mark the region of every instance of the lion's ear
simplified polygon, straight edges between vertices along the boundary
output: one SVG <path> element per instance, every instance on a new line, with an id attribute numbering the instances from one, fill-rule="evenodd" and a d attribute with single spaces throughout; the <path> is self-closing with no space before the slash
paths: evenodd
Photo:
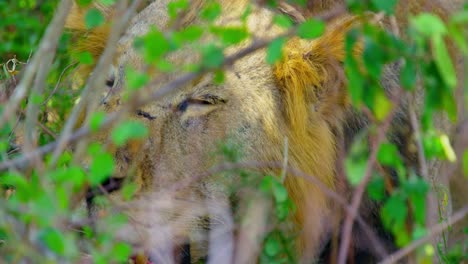
<path id="1" fill-rule="evenodd" d="M 296 38 L 288 42 L 285 47 L 283 60 L 278 63 L 274 66 L 274 74 L 279 84 L 283 97 L 286 116 L 294 130 L 306 131 L 312 117 L 319 115 L 323 119 L 330 123 L 336 124 L 341 118 L 341 114 L 348 105 L 348 98 L 342 64 L 345 57 L 345 50 L 344 45 L 346 33 L 357 23 L 357 18 L 353 17 L 347 17 L 341 19 L 330 26 L 326 32 L 316 40 L 310 41 L 301 40 Z M 355 52 L 360 53 L 359 44 Z"/>
<path id="2" fill-rule="evenodd" d="M 74 52 L 89 52 L 95 58 L 99 57 L 104 49 L 107 38 L 110 30 L 109 21 L 111 19 L 113 11 L 112 7 L 105 6 L 101 4 L 95 3 L 92 4 L 88 7 L 83 8 L 74 3 L 66 21 L 65 27 L 71 31 L 74 38 L 78 38 L 75 45 L 72 48 Z M 88 29 L 85 22 L 85 16 L 90 9 L 96 9 L 103 15 L 106 20 L 105 24 L 96 28 Z"/>

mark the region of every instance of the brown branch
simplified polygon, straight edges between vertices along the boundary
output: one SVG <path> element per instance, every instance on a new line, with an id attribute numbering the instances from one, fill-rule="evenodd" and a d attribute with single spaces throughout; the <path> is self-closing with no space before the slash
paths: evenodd
<path id="1" fill-rule="evenodd" d="M 433 237 L 438 235 L 443 232 L 451 226 L 460 221 L 463 220 L 468 213 L 468 206 L 466 206 L 461 209 L 449 217 L 448 221 L 438 224 L 430 228 L 429 234 L 422 238 L 413 242 L 407 246 L 397 251 L 378 263 L 381 264 L 387 264 L 396 263 L 400 260 L 425 243 L 433 238 Z"/>
<path id="2" fill-rule="evenodd" d="M 338 259 L 339 264 L 346 264 L 347 255 L 351 239 L 352 231 L 354 222 L 367 185 L 372 175 L 372 172 L 377 161 L 377 155 L 380 144 L 386 139 L 386 133 L 388 130 L 400 104 L 399 99 L 403 91 L 400 88 L 393 97 L 392 95 L 392 100 L 394 103 L 392 111 L 388 115 L 378 129 L 377 134 L 371 147 L 371 151 L 363 178 L 353 194 L 350 210 L 347 213 L 342 231 L 342 240 L 340 244 Z"/>

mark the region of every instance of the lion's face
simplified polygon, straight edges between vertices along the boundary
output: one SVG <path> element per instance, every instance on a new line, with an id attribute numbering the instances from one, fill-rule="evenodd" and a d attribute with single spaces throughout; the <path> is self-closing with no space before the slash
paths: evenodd
<path id="1" fill-rule="evenodd" d="M 154 248 L 156 244 L 168 238 L 177 239 L 203 240 L 199 232 L 208 228 L 206 216 L 215 217 L 209 209 L 222 205 L 228 205 L 229 195 L 228 190 L 234 176 L 214 176 L 206 175 L 207 170 L 224 159 L 219 153 L 220 145 L 227 142 L 233 143 L 242 154 L 242 159 L 259 161 L 272 160 L 281 160 L 284 139 L 271 131 L 280 131 L 285 129 L 281 111 L 280 92 L 277 88 L 271 67 L 265 61 L 264 51 L 260 51 L 242 59 L 226 70 L 224 82 L 219 84 L 214 83 L 212 74 L 207 74 L 163 97 L 130 113 L 130 118 L 143 122 L 149 130 L 149 135 L 144 141 L 132 142 L 121 148 L 115 148 L 114 153 L 117 168 L 115 177 L 130 177 L 132 182 L 137 184 L 139 190 L 134 200 L 120 205 L 135 223 L 121 233 L 124 238 L 136 243 L 149 243 L 144 248 Z M 160 11 L 166 4 L 157 2 L 145 9 L 135 20 L 119 43 L 119 52 L 103 102 L 100 108 L 108 113 L 118 111 L 125 103 L 126 79 L 124 68 L 130 65 L 136 69 L 143 69 L 145 64 L 140 53 L 133 49 L 134 37 L 143 34 L 152 26 L 163 28 L 168 19 Z M 181 50 L 171 56 L 173 63 L 187 63 L 196 59 L 191 50 Z M 156 91 L 165 84 L 169 83 L 180 75 L 175 74 L 162 82 L 146 87 L 148 94 Z M 97 137 L 104 142 L 108 137 L 108 132 L 103 132 Z M 179 184 L 180 190 L 165 194 L 164 191 L 177 189 Z M 114 192 L 113 197 L 118 200 L 119 192 Z M 148 15 L 156 13 L 161 16 Z"/>
<path id="2" fill-rule="evenodd" d="M 335 37 L 325 36 L 313 42 L 295 40 L 289 47 L 284 62 L 274 67 L 265 62 L 265 49 L 256 51 L 240 59 L 225 69 L 224 83 L 218 84 L 214 81 L 211 72 L 130 113 L 130 118 L 143 122 L 149 130 L 149 136 L 143 141 L 130 142 L 125 146 L 113 149 L 116 165 L 116 177 L 125 178 L 137 185 L 137 195 L 130 201 L 122 201 L 119 192 L 112 193 L 114 209 L 126 213 L 130 219 L 129 225 L 118 232 L 120 237 L 146 250 L 153 250 L 170 241 L 176 244 L 191 242 L 207 242 L 207 230 L 214 224 L 227 224 L 224 208 L 229 208 L 230 189 L 237 180 L 237 176 L 232 174 L 208 174 L 208 170 L 223 161 L 223 156 L 218 152 L 220 144 L 228 142 L 240 151 L 242 160 L 262 162 L 283 162 L 285 154 L 285 140 L 288 140 L 288 164 L 315 177 L 325 185 L 334 188 L 334 170 L 335 150 L 333 130 L 335 116 L 339 116 L 341 103 L 332 108 L 333 100 L 342 101 L 341 97 L 334 97 L 341 85 L 331 72 L 326 72 L 331 62 L 341 58 L 343 32 Z M 100 109 L 109 112 L 116 112 L 125 104 L 126 83 L 125 68 L 129 66 L 138 70 L 144 70 L 146 66 L 140 53 L 133 48 L 133 39 L 146 33 L 153 26 L 163 31 L 167 26 L 166 1 L 157 1 L 145 8 L 133 21 L 126 33 L 119 42 L 119 50 Z M 329 215 L 329 203 L 319 187 L 303 179 L 288 174 L 285 184 L 298 209 L 294 218 L 302 233 L 301 247 L 313 253 L 330 226 L 325 220 Z M 258 7 L 250 14 L 247 24 L 249 31 L 257 37 L 272 37 L 283 31 L 271 23 L 273 11 Z M 180 73 L 165 75 L 155 74 L 157 83 L 151 82 L 144 90 L 147 96 L 179 77 Z M 169 56 L 170 61 L 178 65 L 194 62 L 198 59 L 193 50 L 182 49 Z M 243 8 L 238 2 L 223 6 L 228 15 L 226 19 L 220 18 L 219 24 L 229 23 L 242 14 Z M 236 47 L 228 48 L 227 54 L 232 54 L 249 45 L 250 40 Z M 108 131 L 104 131 L 96 137 L 101 141 L 108 141 Z M 258 168 L 259 172 L 274 173 L 279 171 Z M 320 102 L 325 93 L 330 93 L 332 98 Z M 329 82 L 334 84 L 333 89 L 326 87 Z M 345 20 L 344 27 L 348 27 L 351 23 Z M 309 59 L 303 54 L 314 54 Z M 327 118 L 331 111 L 334 117 Z"/>

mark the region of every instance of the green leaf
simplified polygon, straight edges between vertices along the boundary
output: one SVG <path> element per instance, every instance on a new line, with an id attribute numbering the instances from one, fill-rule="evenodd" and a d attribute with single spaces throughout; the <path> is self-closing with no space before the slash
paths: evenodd
<path id="1" fill-rule="evenodd" d="M 225 78 L 225 74 L 223 70 L 217 70 L 213 73 L 215 74 L 213 78 L 214 83 L 217 84 L 222 84 L 224 82 Z"/>
<path id="2" fill-rule="evenodd" d="M 282 221 L 286 220 L 290 212 L 294 207 L 292 201 L 289 199 L 288 199 L 283 202 L 277 203 L 276 202 L 275 209 L 275 213 L 278 220 Z"/>
<path id="3" fill-rule="evenodd" d="M 413 175 L 409 179 L 409 180 L 403 183 L 403 190 L 409 197 L 410 201 L 412 204 L 413 214 L 415 219 L 418 224 L 423 225 L 425 224 L 425 205 L 426 195 L 429 188 L 428 184 L 422 179 Z"/>
<path id="4" fill-rule="evenodd" d="M 404 65 L 402 68 L 400 75 L 400 81 L 404 89 L 410 91 L 415 87 L 416 83 L 417 74 L 416 69 L 416 65 L 414 61 L 408 60 L 406 60 Z"/>
<path id="5" fill-rule="evenodd" d="M 271 257 L 273 257 L 277 255 L 280 251 L 281 245 L 279 241 L 272 236 L 269 236 L 266 241 L 264 247 L 265 254 Z"/>
<path id="6" fill-rule="evenodd" d="M 275 179 L 272 183 L 272 190 L 275 200 L 277 203 L 281 203 L 286 201 L 288 197 L 288 193 L 286 189 L 278 180 L 279 179 Z"/>
<path id="7" fill-rule="evenodd" d="M 85 7 L 91 4 L 92 2 L 92 0 L 76 0 L 76 4 L 77 2 L 78 6 L 83 7 Z"/>
<path id="8" fill-rule="evenodd" d="M 362 180 L 365 174 L 366 168 L 366 164 L 365 160 L 361 159 L 357 160 L 354 160 L 348 157 L 345 161 L 345 168 L 347 175 L 348 181 L 349 181 L 351 185 L 355 186 L 359 184 Z"/>
<path id="9" fill-rule="evenodd" d="M 85 25 L 87 29 L 92 29 L 101 25 L 104 23 L 105 19 L 101 12 L 97 9 L 96 8 L 92 8 L 88 10 L 85 16 Z"/>
<path id="10" fill-rule="evenodd" d="M 61 255 L 63 254 L 65 250 L 64 243 L 64 238 L 61 233 L 61 232 L 52 228 L 48 228 L 44 230 L 43 229 L 39 236 L 40 240 L 44 242 L 45 244 L 49 249 L 57 254 Z"/>
<path id="11" fill-rule="evenodd" d="M 400 157 L 398 149 L 394 144 L 388 143 L 384 143 L 380 145 L 380 147 L 377 156 L 378 161 L 383 165 L 389 166 L 393 166 L 395 167 L 403 163 Z"/>
<path id="12" fill-rule="evenodd" d="M 449 29 L 449 35 L 450 37 L 458 47 L 465 56 L 467 56 L 468 54 L 468 43 L 466 39 L 464 33 L 463 29 L 464 30 L 463 26 L 451 25 L 450 25 L 448 31 Z"/>
<path id="13" fill-rule="evenodd" d="M 357 62 L 353 55 L 353 50 L 358 38 L 356 31 L 352 31 L 347 34 L 345 42 L 346 53 L 345 62 L 345 72 L 348 79 L 350 94 L 353 105 L 357 106 L 362 103 L 362 99 L 364 91 L 365 82 Z"/>
<path id="14" fill-rule="evenodd" d="M 91 187 L 97 186 L 114 173 L 114 169 L 115 167 L 113 157 L 108 153 L 99 153 L 95 154 L 89 168 L 89 179 Z"/>
<path id="15" fill-rule="evenodd" d="M 392 110 L 393 106 L 392 102 L 387 98 L 383 92 L 377 92 L 374 99 L 375 101 L 374 105 L 374 109 L 375 117 L 380 121 L 384 120 L 387 116 L 390 111 Z"/>
<path id="16" fill-rule="evenodd" d="M 94 59 L 90 52 L 86 51 L 84 52 L 82 52 L 77 55 L 79 63 L 87 65 L 92 65 L 94 63 Z"/>
<path id="17" fill-rule="evenodd" d="M 427 37 L 438 36 L 442 36 L 446 34 L 447 30 L 445 26 L 443 21 L 440 18 L 433 14 L 425 13 L 423 13 L 418 15 L 411 19 L 410 23 L 416 30 L 422 34 Z"/>
<path id="18" fill-rule="evenodd" d="M 367 165 L 368 153 L 368 145 L 366 139 L 366 133 L 359 133 L 356 137 L 345 160 L 345 169 L 347 178 L 350 184 L 354 186 L 360 183 L 364 177 Z"/>
<path id="19" fill-rule="evenodd" d="M 212 1 L 208 3 L 207 3 L 201 12 L 200 15 L 201 18 L 207 20 L 207 21 L 212 22 L 221 14 L 222 10 L 221 6 L 218 2 Z"/>
<path id="20" fill-rule="evenodd" d="M 118 263 L 123 263 L 127 262 L 129 258 L 132 251 L 131 252 L 131 248 L 129 245 L 122 242 L 117 242 L 114 246 L 112 253 L 114 260 Z"/>
<path id="21" fill-rule="evenodd" d="M 220 38 L 223 43 L 228 45 L 237 44 L 246 39 L 249 35 L 248 30 L 244 27 L 212 27 L 211 30 L 212 33 Z"/>
<path id="22" fill-rule="evenodd" d="M 390 15 L 393 14 L 397 3 L 398 3 L 398 0 L 372 0 L 372 3 L 378 11 L 383 11 L 388 14 Z"/>
<path id="23" fill-rule="evenodd" d="M 433 54 L 436 65 L 444 81 L 448 87 L 453 88 L 456 86 L 457 80 L 455 71 L 450 55 L 448 51 L 444 40 L 442 36 L 434 36 L 432 39 Z"/>
<path id="24" fill-rule="evenodd" d="M 92 132 L 96 132 L 100 129 L 102 124 L 105 119 L 105 113 L 101 111 L 96 111 L 98 112 L 93 113 L 90 119 L 90 128 Z"/>
<path id="25" fill-rule="evenodd" d="M 279 26 L 285 28 L 289 28 L 293 26 L 293 22 L 290 17 L 283 14 L 276 14 L 273 19 L 274 23 Z"/>
<path id="26" fill-rule="evenodd" d="M 160 59 L 156 64 L 156 67 L 162 72 L 168 73 L 169 72 L 173 72 L 175 70 L 175 66 L 171 63 L 168 61 L 164 59 Z"/>
<path id="27" fill-rule="evenodd" d="M 373 177 L 367 186 L 367 191 L 370 198 L 376 201 L 381 201 L 384 199 L 385 195 L 385 183 L 383 177 L 379 176 L 377 177 Z"/>
<path id="28" fill-rule="evenodd" d="M 222 49 L 213 44 L 210 44 L 202 48 L 202 65 L 205 67 L 210 69 L 217 68 L 221 66 L 224 60 L 224 56 L 223 51 Z"/>
<path id="29" fill-rule="evenodd" d="M 138 188 L 138 186 L 134 183 L 127 183 L 122 187 L 121 192 L 123 199 L 127 201 L 131 199 L 135 194 Z"/>
<path id="30" fill-rule="evenodd" d="M 115 4 L 116 2 L 116 0 L 99 0 L 98 2 L 106 6 L 111 6 Z"/>
<path id="31" fill-rule="evenodd" d="M 167 7 L 169 16 L 173 19 L 175 19 L 179 13 L 184 11 L 188 9 L 189 5 L 189 1 L 187 0 L 176 0 L 178 1 L 173 1 L 168 3 Z"/>
<path id="32" fill-rule="evenodd" d="M 173 34 L 176 41 L 180 43 L 185 42 L 192 42 L 197 40 L 202 36 L 204 31 L 202 27 L 197 25 L 190 25 Z"/>
<path id="33" fill-rule="evenodd" d="M 322 21 L 311 19 L 310 19 L 300 24 L 297 30 L 297 35 L 302 38 L 307 39 L 311 39 L 316 38 L 322 35 L 325 30 L 325 23 Z"/>
<path id="34" fill-rule="evenodd" d="M 276 63 L 277 61 L 281 59 L 282 55 L 282 49 L 286 41 L 286 39 L 284 38 L 276 38 L 268 45 L 266 59 L 267 63 L 271 65 L 272 64 Z"/>
<path id="35" fill-rule="evenodd" d="M 119 124 L 113 129 L 111 136 L 113 142 L 118 146 L 123 146 L 128 140 L 145 138 L 148 134 L 148 130 L 146 126 L 142 122 L 138 121 L 127 121 Z"/>
<path id="36" fill-rule="evenodd" d="M 148 75 L 149 74 L 139 72 L 135 70 L 131 67 L 127 67 L 126 70 L 126 75 L 127 79 L 128 87 L 131 90 L 137 90 L 141 88 L 146 85 L 149 81 L 150 79 Z"/>
<path id="37" fill-rule="evenodd" d="M 408 213 L 408 209 L 404 199 L 396 193 L 390 197 L 384 205 L 381 210 L 381 214 L 384 226 L 390 229 L 393 229 L 395 225 L 398 226 L 402 226 L 406 219 Z"/>
<path id="38" fill-rule="evenodd" d="M 140 40 L 136 40 L 135 43 L 136 48 L 142 51 L 144 58 L 146 62 L 153 63 L 160 59 L 164 55 L 170 50 L 170 44 L 161 31 L 153 28 Z"/>
<path id="39" fill-rule="evenodd" d="M 450 141 L 447 135 L 446 134 L 442 134 L 439 138 L 440 142 L 441 145 L 446 159 L 451 162 L 456 162 L 457 158 L 455 152 L 452 147 L 450 143 Z"/>
<path id="40" fill-rule="evenodd" d="M 259 185 L 259 189 L 263 191 L 263 192 L 270 193 L 273 183 L 275 180 L 275 178 L 273 176 L 269 175 L 265 175 L 262 179 Z"/>

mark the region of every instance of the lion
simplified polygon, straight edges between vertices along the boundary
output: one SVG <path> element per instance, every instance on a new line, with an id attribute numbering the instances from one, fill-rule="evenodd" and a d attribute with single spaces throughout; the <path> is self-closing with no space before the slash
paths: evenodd
<path id="1" fill-rule="evenodd" d="M 359 120 L 356 130 L 366 125 L 361 117 L 356 117 L 352 108 L 341 66 L 345 58 L 344 39 L 348 31 L 358 23 L 355 17 L 344 13 L 329 23 L 323 35 L 313 40 L 290 39 L 285 46 L 283 59 L 272 67 L 265 62 L 266 49 L 261 49 L 241 58 L 225 69 L 224 83 L 219 84 L 213 81 L 213 74 L 208 73 L 156 101 L 138 108 L 129 118 L 143 122 L 150 132 L 145 140 L 132 141 L 122 147 L 108 145 L 116 160 L 117 172 L 112 176 L 116 179 L 128 178 L 137 185 L 138 192 L 131 201 L 124 201 L 118 191 L 110 194 L 116 206 L 112 210 L 124 211 L 130 218 L 131 224 L 117 231 L 119 237 L 154 259 L 164 259 L 170 249 L 164 248 L 164 242 L 171 241 L 174 245 L 191 244 L 191 262 L 206 254 L 207 231 L 214 222 L 229 222 L 215 208 L 229 208 L 231 199 L 229 189 L 238 179 L 239 175 L 211 175 L 195 181 L 180 191 L 168 193 L 163 192 L 182 182 L 188 182 L 197 175 L 203 175 L 222 160 L 215 155 L 220 142 L 230 141 L 242 151 L 242 161 L 283 162 L 287 153 L 287 165 L 314 177 L 331 191 L 345 192 L 344 183 L 337 176 L 338 137 L 352 138 L 345 126 L 350 119 Z M 333 201 L 322 187 L 306 179 L 288 172 L 284 180 L 289 196 L 297 207 L 293 219 L 298 236 L 297 247 L 302 260 L 311 260 L 318 255 L 341 217 Z M 129 66 L 140 71 L 147 69 L 143 57 L 134 47 L 134 40 L 155 28 L 163 32 L 174 25 L 167 11 L 168 0 L 150 2 L 134 17 L 125 33 L 118 42 L 118 51 L 113 60 L 113 70 L 106 83 L 107 89 L 99 109 L 114 113 L 123 107 L 125 99 L 125 68 Z M 106 26 L 88 32 L 83 23 L 84 11 L 75 5 L 67 21 L 67 27 L 79 35 L 87 34 L 77 49 L 90 52 L 97 58 L 102 52 L 108 32 Z M 270 38 L 286 31 L 272 22 L 275 11 L 258 4 L 251 4 L 252 10 L 246 21 L 248 31 L 257 38 Z M 222 26 L 237 25 L 249 1 L 222 0 L 222 16 L 217 18 L 216 24 Z M 178 18 L 181 28 L 199 21 L 198 15 L 205 1 L 197 0 Z M 199 59 L 191 49 L 181 49 L 170 55 L 169 61 L 178 65 L 193 63 Z M 179 73 L 163 75 L 157 84 L 152 83 L 144 89 L 148 95 L 176 78 Z M 322 1 L 322 6 L 312 4 L 308 14 L 315 14 L 342 2 L 336 1 Z M 231 55 L 253 42 L 249 40 L 228 49 L 226 55 Z M 109 130 L 103 130 L 95 137 L 97 141 L 108 142 Z M 261 174 L 278 174 L 280 168 L 259 168 Z M 112 17 L 112 9 L 95 4 L 108 18 Z M 395 85 L 394 75 L 389 77 L 394 79 L 387 82 L 388 86 Z M 96 216 L 99 209 L 94 206 L 90 211 Z M 354 53 L 359 54 L 362 48 L 358 45 Z M 208 43 L 213 40 L 208 37 L 203 42 Z"/>

